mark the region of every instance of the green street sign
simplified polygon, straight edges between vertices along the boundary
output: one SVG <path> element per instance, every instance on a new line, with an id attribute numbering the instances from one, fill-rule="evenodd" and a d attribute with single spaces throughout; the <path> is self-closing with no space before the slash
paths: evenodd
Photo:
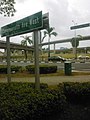
<path id="1" fill-rule="evenodd" d="M 30 32 L 40 29 L 42 29 L 43 25 L 42 15 L 42 11 L 39 12 L 32 15 L 22 19 L 12 23 L 5 26 L 1 27 L 1 37 L 8 36 L 9 37 L 18 35 Z"/>
<path id="2" fill-rule="evenodd" d="M 86 23 L 88 24 L 83 24 L 70 27 L 71 30 L 76 29 L 84 28 L 85 27 L 89 27 L 90 25 L 90 23 Z"/>

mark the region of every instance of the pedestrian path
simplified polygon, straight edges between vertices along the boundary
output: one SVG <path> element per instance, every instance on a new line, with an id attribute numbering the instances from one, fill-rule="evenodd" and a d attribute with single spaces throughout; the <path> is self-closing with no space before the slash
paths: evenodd
<path id="1" fill-rule="evenodd" d="M 90 82 L 90 75 L 77 75 L 73 76 L 48 76 L 40 77 L 40 83 L 47 83 L 49 85 L 56 85 L 63 82 Z M 22 78 L 11 78 L 11 81 L 14 82 L 35 82 L 35 77 L 26 77 Z M 7 82 L 7 78 L 0 78 L 0 82 Z"/>

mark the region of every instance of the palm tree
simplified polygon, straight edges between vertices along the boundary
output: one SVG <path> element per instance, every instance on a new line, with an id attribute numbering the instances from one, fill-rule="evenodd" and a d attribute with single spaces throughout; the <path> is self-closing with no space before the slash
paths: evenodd
<path id="1" fill-rule="evenodd" d="M 48 37 L 48 57 L 50 57 L 50 40 L 52 35 L 55 36 L 57 36 L 57 33 L 52 31 L 56 28 L 52 27 L 49 26 L 46 30 L 45 28 L 44 35 L 43 39 L 42 37 L 42 42 L 47 35 Z"/>
<path id="2" fill-rule="evenodd" d="M 24 39 L 21 41 L 21 45 L 26 46 L 29 44 L 27 43 L 32 44 L 33 44 L 33 42 L 31 38 L 31 36 L 26 36 L 28 35 L 24 36 L 20 36 Z M 25 54 L 25 60 L 27 60 L 27 52 L 28 51 L 24 50 Z"/>
<path id="3" fill-rule="evenodd" d="M 77 48 L 79 45 L 79 39 L 83 39 L 84 38 L 80 35 L 77 35 L 77 37 L 72 38 L 71 43 L 73 48 L 73 52 L 75 55 L 75 59 L 77 59 Z"/>

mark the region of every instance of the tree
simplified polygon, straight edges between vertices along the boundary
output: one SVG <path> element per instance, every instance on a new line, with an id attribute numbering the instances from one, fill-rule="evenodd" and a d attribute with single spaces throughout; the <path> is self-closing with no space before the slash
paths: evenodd
<path id="1" fill-rule="evenodd" d="M 44 35 L 44 36 L 42 40 L 43 41 L 47 35 L 48 37 L 48 57 L 50 57 L 50 40 L 52 35 L 55 36 L 57 36 L 57 33 L 52 31 L 56 28 L 52 27 L 49 26 L 46 30 L 45 28 Z"/>
<path id="2" fill-rule="evenodd" d="M 14 7 L 15 1 L 13 0 L 1 0 L 0 3 L 0 14 L 4 14 L 4 16 L 9 16 L 7 17 L 11 16 L 14 16 L 14 14 L 16 11 Z"/>
<path id="3" fill-rule="evenodd" d="M 71 43 L 73 48 L 73 52 L 75 55 L 75 59 L 77 59 L 77 48 L 79 45 L 79 39 L 80 39 L 84 38 L 80 35 L 77 35 L 77 37 L 72 38 Z"/>
<path id="4" fill-rule="evenodd" d="M 33 42 L 31 38 L 31 36 L 26 36 L 28 35 L 24 36 L 20 36 L 24 39 L 21 41 L 21 45 L 26 46 L 29 44 L 27 43 L 32 44 L 33 44 Z M 27 61 L 27 52 L 28 51 L 24 50 L 25 54 L 25 58 Z"/>

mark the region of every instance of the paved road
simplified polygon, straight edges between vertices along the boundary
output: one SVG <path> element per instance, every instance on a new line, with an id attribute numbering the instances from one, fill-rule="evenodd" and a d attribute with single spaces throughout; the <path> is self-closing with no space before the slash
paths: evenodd
<path id="1" fill-rule="evenodd" d="M 47 83 L 49 85 L 56 85 L 63 82 L 90 82 L 90 75 L 78 75 L 76 76 L 48 76 L 40 77 L 40 82 L 43 83 Z M 35 82 L 35 77 L 26 77 L 22 78 L 12 78 L 12 81 L 15 82 Z M 7 78 L 0 78 L 0 82 L 7 82 Z"/>
<path id="2" fill-rule="evenodd" d="M 70 63 L 72 64 L 71 67 L 72 65 L 72 70 L 85 71 L 90 71 L 90 62 L 85 62 L 87 63 Z M 58 63 L 60 62 L 56 63 L 46 63 L 48 64 L 52 64 L 55 65 L 53 64 L 57 65 L 58 69 L 60 70 L 64 69 L 64 63 Z"/>

